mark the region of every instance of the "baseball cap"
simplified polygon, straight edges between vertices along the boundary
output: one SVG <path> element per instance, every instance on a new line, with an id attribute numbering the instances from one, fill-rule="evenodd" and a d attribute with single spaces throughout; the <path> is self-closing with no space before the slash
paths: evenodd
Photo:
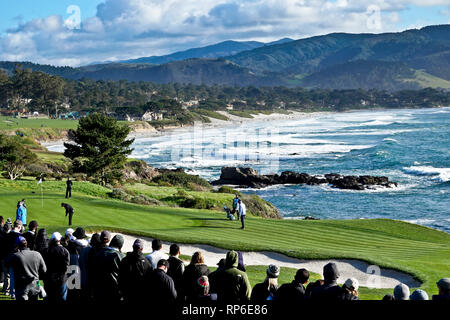
<path id="1" fill-rule="evenodd" d="M 51 237 L 52 240 L 60 241 L 62 238 L 61 234 L 58 232 L 54 232 Z"/>
<path id="2" fill-rule="evenodd" d="M 134 249 L 135 248 L 138 248 L 143 249 L 144 245 L 144 241 L 141 239 L 136 239 L 133 244 Z"/>
<path id="3" fill-rule="evenodd" d="M 26 239 L 24 237 L 20 236 L 18 237 L 17 237 L 15 242 L 15 246 L 19 246 L 20 245 L 22 241 L 26 241 Z"/>
<path id="4" fill-rule="evenodd" d="M 100 238 L 101 242 L 107 242 L 111 240 L 111 233 L 108 231 L 102 231 L 100 235 Z"/>

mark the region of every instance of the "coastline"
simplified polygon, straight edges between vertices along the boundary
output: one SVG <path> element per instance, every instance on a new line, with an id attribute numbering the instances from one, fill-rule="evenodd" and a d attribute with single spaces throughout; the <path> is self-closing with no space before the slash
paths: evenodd
<path id="1" fill-rule="evenodd" d="M 224 120 L 208 117 L 210 123 L 199 122 L 192 125 L 176 126 L 170 126 L 160 129 L 155 128 L 149 124 L 144 126 L 140 125 L 129 134 L 128 138 L 141 139 L 164 136 L 173 133 L 181 133 L 190 131 L 196 126 L 200 126 L 206 129 L 219 128 L 232 126 L 237 124 L 242 125 L 253 122 L 263 122 L 287 120 L 298 120 L 315 117 L 323 115 L 337 113 L 335 112 L 312 112 L 310 113 L 294 111 L 289 110 L 289 114 L 279 113 L 251 115 L 254 117 L 250 118 L 241 117 L 230 114 L 225 111 L 218 111 L 218 113 L 222 114 L 229 118 L 229 120 Z M 60 138 L 55 140 L 43 140 L 37 141 L 45 148 L 56 145 L 60 145 L 68 141 L 67 138 Z"/>

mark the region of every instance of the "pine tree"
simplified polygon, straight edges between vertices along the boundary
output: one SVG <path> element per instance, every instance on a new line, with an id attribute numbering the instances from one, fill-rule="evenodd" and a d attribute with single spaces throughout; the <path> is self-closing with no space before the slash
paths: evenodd
<path id="1" fill-rule="evenodd" d="M 133 150 L 130 146 L 134 141 L 134 139 L 126 140 L 131 129 L 126 125 L 122 125 L 112 118 L 102 114 L 94 113 L 80 120 L 77 130 L 69 130 L 69 136 L 70 142 L 65 144 L 65 148 L 64 156 L 72 160 L 74 171 L 86 173 L 89 177 L 99 178 L 103 185 L 122 178 L 122 170 L 128 156 Z"/>

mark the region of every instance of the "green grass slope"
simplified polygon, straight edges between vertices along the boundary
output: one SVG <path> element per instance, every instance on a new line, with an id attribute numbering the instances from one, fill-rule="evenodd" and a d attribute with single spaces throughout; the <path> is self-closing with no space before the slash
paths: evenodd
<path id="1" fill-rule="evenodd" d="M 68 201 L 75 209 L 74 224 L 83 226 L 90 230 L 108 229 L 143 236 L 158 237 L 164 240 L 182 243 L 201 243 L 229 249 L 237 249 L 247 251 L 276 251 L 293 257 L 310 259 L 346 258 L 364 260 L 382 267 L 387 267 L 411 273 L 423 283 L 422 288 L 430 293 L 436 293 L 435 282 L 442 277 L 448 277 L 450 272 L 450 234 L 428 228 L 403 222 L 383 219 L 369 220 L 328 220 L 314 221 L 268 220 L 255 217 L 248 217 L 246 230 L 240 230 L 238 223 L 224 219 L 224 214 L 216 211 L 142 206 L 106 198 L 108 189 L 87 183 L 74 183 L 74 197 Z M 33 181 L 10 182 L 5 180 L 0 180 L 0 214 L 6 217 L 14 217 L 16 204 L 21 198 L 26 198 L 28 205 L 28 220 L 37 219 L 42 227 L 46 227 L 51 231 L 64 229 L 66 221 L 60 203 L 65 201 L 63 182 L 48 182 L 44 184 L 44 202 L 42 207 L 40 187 Z"/>

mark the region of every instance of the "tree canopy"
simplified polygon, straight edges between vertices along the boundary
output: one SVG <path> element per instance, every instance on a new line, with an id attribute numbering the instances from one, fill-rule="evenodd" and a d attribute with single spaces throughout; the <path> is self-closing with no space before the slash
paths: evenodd
<path id="1" fill-rule="evenodd" d="M 37 159 L 37 156 L 23 145 L 20 141 L 20 137 L 9 137 L 4 135 L 0 135 L 0 169 L 6 171 L 6 177 L 12 180 L 16 180 L 17 178 L 21 177 L 27 165 L 33 162 Z"/>
<path id="2" fill-rule="evenodd" d="M 130 132 L 129 126 L 121 124 L 112 118 L 102 114 L 94 113 L 80 120 L 77 130 L 70 130 L 68 135 L 70 141 L 64 144 L 65 148 L 64 156 L 72 160 L 73 167 L 74 171 L 85 173 L 94 178 L 98 178 L 103 185 L 121 179 L 123 166 L 126 161 L 127 157 L 133 150 L 130 146 L 135 140 L 126 138 Z"/>

